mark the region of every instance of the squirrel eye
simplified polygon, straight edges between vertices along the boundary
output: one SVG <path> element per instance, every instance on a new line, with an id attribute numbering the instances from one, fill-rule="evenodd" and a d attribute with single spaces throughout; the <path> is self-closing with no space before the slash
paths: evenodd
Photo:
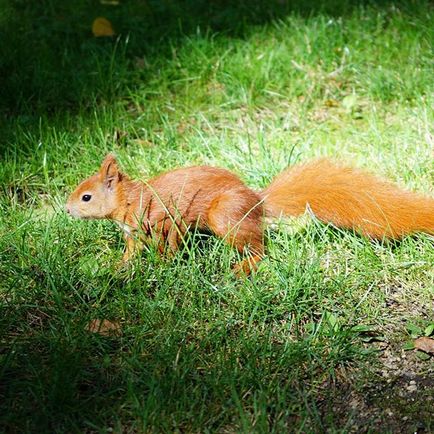
<path id="1" fill-rule="evenodd" d="M 82 196 L 82 201 L 86 202 L 90 201 L 91 197 L 91 195 L 87 194 L 86 194 Z"/>

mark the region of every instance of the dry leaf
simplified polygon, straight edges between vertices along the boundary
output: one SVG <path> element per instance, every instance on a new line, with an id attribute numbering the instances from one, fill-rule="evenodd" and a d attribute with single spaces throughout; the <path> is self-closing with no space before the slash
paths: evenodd
<path id="1" fill-rule="evenodd" d="M 414 342 L 414 348 L 425 352 L 428 353 L 434 354 L 434 339 L 427 337 L 418 337 Z"/>
<path id="2" fill-rule="evenodd" d="M 115 35 L 112 25 L 110 21 L 103 17 L 98 17 L 93 21 L 92 28 L 93 35 L 96 37 L 100 37 L 111 36 Z"/>
<path id="3" fill-rule="evenodd" d="M 119 336 L 121 333 L 121 326 L 118 322 L 114 322 L 104 319 L 103 320 L 97 319 L 92 319 L 86 327 L 86 330 L 93 333 L 97 333 L 104 336 Z"/>

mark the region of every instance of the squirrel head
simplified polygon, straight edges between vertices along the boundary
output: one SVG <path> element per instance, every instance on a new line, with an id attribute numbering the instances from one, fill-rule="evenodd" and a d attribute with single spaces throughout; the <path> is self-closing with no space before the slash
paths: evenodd
<path id="1" fill-rule="evenodd" d="M 119 170 L 116 159 L 112 154 L 108 154 L 103 161 L 98 172 L 82 182 L 77 187 L 69 197 L 65 208 L 67 213 L 76 218 L 83 218 L 96 219 L 109 218 L 120 206 L 120 192 L 123 176 Z"/>

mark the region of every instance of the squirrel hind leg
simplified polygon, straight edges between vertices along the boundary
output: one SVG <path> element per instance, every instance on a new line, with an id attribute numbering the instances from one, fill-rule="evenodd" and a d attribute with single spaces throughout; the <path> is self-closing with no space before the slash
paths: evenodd
<path id="1" fill-rule="evenodd" d="M 258 262 L 264 257 L 264 248 L 262 224 L 262 206 L 258 206 L 259 200 L 252 191 L 250 196 L 243 192 L 238 192 L 229 191 L 218 196 L 212 201 L 208 215 L 207 221 L 209 227 L 215 235 L 223 239 L 229 244 L 234 247 L 241 253 L 247 253 L 248 257 L 234 266 L 234 271 L 237 276 L 247 275 L 256 270 Z"/>

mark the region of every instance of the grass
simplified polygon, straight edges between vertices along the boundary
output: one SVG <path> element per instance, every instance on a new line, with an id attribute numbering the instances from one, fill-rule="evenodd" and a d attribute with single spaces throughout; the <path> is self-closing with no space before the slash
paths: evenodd
<path id="1" fill-rule="evenodd" d="M 6 432 L 403 432 L 432 428 L 432 361 L 402 350 L 414 326 L 422 330 L 432 323 L 434 249 L 430 236 L 409 237 L 398 243 L 373 243 L 354 234 L 314 224 L 292 232 L 285 227 L 268 232 L 267 256 L 254 278 L 238 281 L 229 270 L 236 254 L 214 239 L 193 237 L 173 260 L 161 259 L 150 248 L 128 272 L 115 270 L 123 249 L 120 232 L 109 222 L 72 221 L 61 209 L 68 194 L 80 180 L 95 171 L 105 153 L 114 150 L 127 174 L 144 178 L 175 167 L 193 164 L 219 165 L 235 171 L 253 188 L 261 188 L 286 165 L 324 155 L 336 157 L 390 178 L 406 187 L 433 194 L 433 67 L 432 63 L 433 11 L 429 2 L 189 2 L 122 2 L 117 6 L 83 2 L 25 2 L 3 0 L 0 17 L 2 73 L 0 172 L 0 428 Z M 92 20 L 99 15 L 112 19 L 118 38 L 94 39 L 90 31 Z M 95 319 L 107 319 L 122 329 L 111 335 L 88 332 L 88 324 Z M 406 392 L 411 378 L 419 385 L 416 392 Z"/>

